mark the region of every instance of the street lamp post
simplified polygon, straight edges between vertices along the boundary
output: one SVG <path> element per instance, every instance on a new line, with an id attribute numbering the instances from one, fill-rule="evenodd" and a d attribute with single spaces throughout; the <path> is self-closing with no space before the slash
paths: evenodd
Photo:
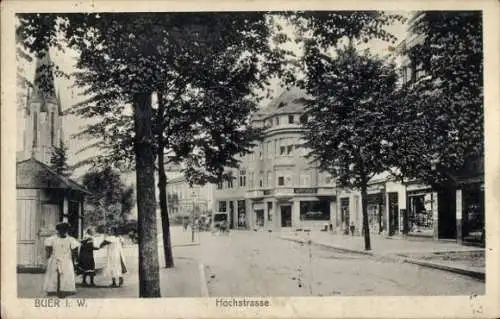
<path id="1" fill-rule="evenodd" d="M 191 195 L 192 199 L 192 228 L 191 226 L 192 232 L 192 242 L 194 242 L 194 235 L 195 229 L 194 231 L 195 223 L 195 200 L 197 196 L 197 193 L 195 189 L 193 187 Z"/>

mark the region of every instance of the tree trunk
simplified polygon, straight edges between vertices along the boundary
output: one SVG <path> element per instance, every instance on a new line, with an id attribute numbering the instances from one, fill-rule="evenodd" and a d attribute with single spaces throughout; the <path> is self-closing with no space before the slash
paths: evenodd
<path id="1" fill-rule="evenodd" d="M 157 239 L 156 207 L 155 192 L 154 169 L 154 163 L 152 121 L 151 93 L 138 93 L 133 95 L 133 107 L 135 130 L 136 179 L 138 216 L 139 260 L 139 297 L 143 298 L 160 297 L 160 286 Z"/>
<path id="2" fill-rule="evenodd" d="M 165 260 L 165 268 L 174 268 L 174 263 L 171 242 L 169 220 L 167 202 L 167 192 L 166 194 L 167 179 L 164 164 L 164 144 L 162 124 L 165 108 L 163 97 L 163 95 L 160 91 L 158 94 L 158 130 L 157 134 L 158 144 L 157 154 L 158 158 L 158 167 L 159 181 L 158 185 L 159 191 L 159 196 L 162 226 L 163 245 Z"/>
<path id="3" fill-rule="evenodd" d="M 371 250 L 370 234 L 369 227 L 368 219 L 367 202 L 367 187 L 366 182 L 361 188 L 362 211 L 363 223 L 363 230 L 364 236 L 365 250 Z"/>

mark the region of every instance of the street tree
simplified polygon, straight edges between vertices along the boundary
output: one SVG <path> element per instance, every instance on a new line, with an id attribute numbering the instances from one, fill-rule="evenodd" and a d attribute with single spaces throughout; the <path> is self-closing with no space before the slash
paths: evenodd
<path id="1" fill-rule="evenodd" d="M 360 190 L 361 194 L 365 250 L 371 249 L 367 207 L 367 188 L 369 180 L 376 174 L 383 172 L 388 168 L 387 146 L 389 137 L 390 117 L 389 111 L 397 79 L 395 67 L 382 59 L 372 55 L 368 52 L 360 53 L 351 44 L 344 48 L 338 49 L 334 58 L 309 48 L 305 56 L 307 68 L 304 84 L 310 99 L 306 107 L 306 112 L 311 118 L 305 125 L 305 145 L 310 151 L 307 156 L 323 170 L 330 172 L 335 178 L 338 186 Z"/>
<path id="2" fill-rule="evenodd" d="M 56 29 L 66 36 L 67 44 L 79 52 L 77 67 L 83 71 L 78 78 L 78 83 L 87 88 L 86 93 L 107 95 L 107 99 L 97 99 L 95 104 L 80 113 L 86 117 L 101 116 L 111 116 L 123 120 L 118 114 L 123 112 L 124 105 L 132 104 L 133 133 L 132 138 L 137 181 L 137 198 L 138 208 L 140 297 L 160 297 L 156 237 L 156 226 L 154 179 L 155 143 L 153 125 L 152 94 L 162 89 L 167 71 L 180 64 L 188 66 L 183 72 L 196 74 L 198 63 L 205 67 L 211 63 L 203 62 L 219 56 L 225 51 L 233 50 L 238 54 L 238 49 L 247 51 L 247 55 L 236 55 L 234 61 L 241 65 L 250 65 L 246 69 L 255 70 L 249 82 L 258 87 L 266 84 L 266 73 L 278 71 L 281 52 L 269 49 L 269 36 L 268 21 L 265 13 L 252 13 L 190 14 L 189 19 L 183 14 L 146 13 L 142 14 L 62 14 L 49 21 L 39 15 L 24 15 L 20 33 L 25 39 L 30 37 L 46 39 L 50 43 L 54 38 L 52 32 L 42 30 L 47 27 L 51 30 Z M 190 28 L 192 33 L 210 40 L 192 42 L 182 25 Z M 24 46 L 36 51 L 36 42 L 21 41 Z"/>
<path id="3" fill-rule="evenodd" d="M 263 87 L 269 77 L 280 70 L 280 56 L 283 52 L 272 50 L 268 47 L 269 34 L 264 17 L 260 15 L 252 17 L 241 15 L 233 18 L 231 34 L 219 20 L 218 27 L 213 30 L 207 30 L 199 24 L 186 24 L 175 32 L 183 34 L 168 42 L 168 58 L 174 60 L 164 72 L 164 78 L 157 84 L 156 105 L 153 109 L 155 126 L 154 130 L 158 165 L 160 208 L 162 220 L 166 266 L 172 268 L 173 262 L 169 234 L 169 225 L 166 201 L 166 175 L 164 169 L 166 164 L 179 164 L 195 154 L 202 157 L 203 164 L 198 167 L 198 177 L 203 170 L 204 179 L 198 179 L 196 183 L 205 183 L 220 178 L 226 165 L 236 165 L 233 159 L 234 155 L 247 151 L 252 141 L 257 137 L 256 130 L 250 127 L 247 120 L 248 114 L 256 107 L 258 99 L 255 91 Z M 126 123 L 130 123 L 124 114 L 115 114 L 89 127 L 82 134 L 104 137 L 99 144 L 107 149 L 102 159 L 107 162 L 130 164 L 132 159 L 126 156 L 127 150 L 132 149 L 131 134 L 131 127 L 126 127 Z M 89 114 L 88 110 L 97 105 L 112 104 L 119 96 L 112 94 L 100 94 L 82 104 L 75 112 L 81 114 Z M 239 45 L 236 26 L 243 27 L 243 19 L 253 23 L 254 34 L 246 38 L 247 45 Z M 87 73 L 82 73 L 80 82 L 84 83 L 88 82 Z M 192 170 L 185 170 L 186 175 L 192 174 Z M 195 148 L 203 152 L 194 152 Z M 220 43 L 222 38 L 226 43 Z"/>
<path id="4" fill-rule="evenodd" d="M 398 97 L 400 106 L 395 110 L 394 115 L 402 120 L 403 126 L 395 124 L 392 153 L 402 175 L 407 178 L 416 178 L 440 188 L 453 185 L 454 176 L 462 171 L 472 161 L 484 157 L 483 71 L 482 30 L 481 12 L 453 11 L 422 11 L 416 13 L 410 21 L 410 30 L 412 35 L 402 53 L 408 56 L 411 62 L 411 75 L 406 84 L 401 89 Z"/>

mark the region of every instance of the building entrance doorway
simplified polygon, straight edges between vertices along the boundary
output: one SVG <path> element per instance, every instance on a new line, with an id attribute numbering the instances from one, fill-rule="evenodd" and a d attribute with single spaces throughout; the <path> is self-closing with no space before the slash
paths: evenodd
<path id="1" fill-rule="evenodd" d="M 255 209 L 256 221 L 256 225 L 260 227 L 263 227 L 264 225 L 264 210 L 260 209 L 256 210 Z"/>
<path id="2" fill-rule="evenodd" d="M 280 207 L 281 213 L 281 227 L 291 227 L 292 225 L 292 211 L 291 206 L 287 205 L 288 206 L 282 206 Z"/>

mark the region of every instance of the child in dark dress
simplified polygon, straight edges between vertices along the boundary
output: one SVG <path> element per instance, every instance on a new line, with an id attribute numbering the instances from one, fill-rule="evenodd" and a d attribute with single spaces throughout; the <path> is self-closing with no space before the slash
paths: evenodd
<path id="1" fill-rule="evenodd" d="M 95 269 L 94 250 L 100 249 L 94 245 L 94 233 L 92 229 L 88 229 L 81 243 L 78 261 L 77 273 L 82 276 L 82 284 L 87 285 L 86 279 L 88 275 L 90 278 L 90 285 L 95 286 L 94 279 L 95 273 Z"/>

